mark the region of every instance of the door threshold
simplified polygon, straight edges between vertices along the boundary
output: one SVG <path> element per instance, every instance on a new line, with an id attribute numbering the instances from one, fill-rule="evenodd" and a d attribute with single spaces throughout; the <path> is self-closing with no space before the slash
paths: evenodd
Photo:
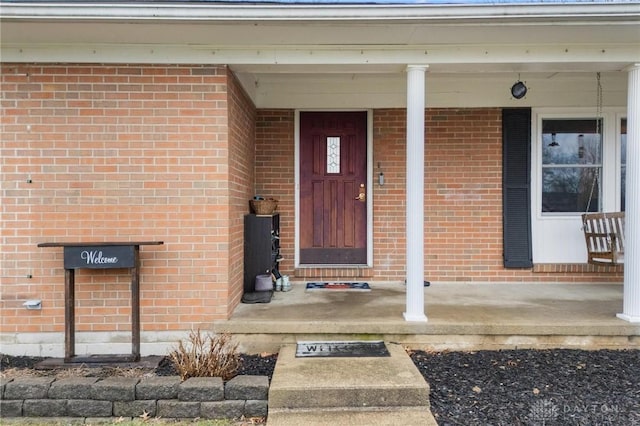
<path id="1" fill-rule="evenodd" d="M 343 268 L 347 269 L 352 268 L 369 268 L 369 266 L 365 264 L 302 264 L 298 266 L 297 265 L 296 269 L 320 268 L 332 268 L 336 269 Z"/>
<path id="2" fill-rule="evenodd" d="M 296 278 L 309 279 L 352 279 L 371 278 L 373 275 L 373 268 L 366 265 L 301 265 L 295 268 L 294 275 Z"/>

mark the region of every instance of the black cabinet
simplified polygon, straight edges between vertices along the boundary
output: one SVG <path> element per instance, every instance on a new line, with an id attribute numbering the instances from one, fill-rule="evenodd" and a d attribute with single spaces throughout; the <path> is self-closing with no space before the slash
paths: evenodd
<path id="1" fill-rule="evenodd" d="M 250 214 L 245 216 L 244 221 L 244 293 L 250 293 L 255 291 L 255 279 L 256 275 L 274 272 L 278 277 L 278 265 L 280 245 L 279 228 L 279 214 L 267 216 Z"/>

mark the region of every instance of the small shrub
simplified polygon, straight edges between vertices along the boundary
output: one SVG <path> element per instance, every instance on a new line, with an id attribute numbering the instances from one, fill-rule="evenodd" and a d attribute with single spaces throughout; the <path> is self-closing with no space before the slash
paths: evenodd
<path id="1" fill-rule="evenodd" d="M 191 377 L 221 377 L 224 381 L 234 377 L 240 365 L 240 356 L 237 350 L 237 343 L 232 343 L 230 335 L 226 333 L 217 335 L 202 334 L 199 328 L 197 331 L 192 330 L 189 335 L 187 345 L 180 340 L 177 348 L 168 355 L 183 381 Z"/>

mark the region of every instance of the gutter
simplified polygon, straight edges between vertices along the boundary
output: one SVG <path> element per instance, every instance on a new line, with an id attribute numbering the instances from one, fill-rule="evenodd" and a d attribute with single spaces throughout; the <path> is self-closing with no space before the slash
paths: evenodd
<path id="1" fill-rule="evenodd" d="M 569 21 L 576 20 L 597 21 L 605 19 L 609 21 L 630 21 L 640 22 L 640 2 L 572 3 L 547 3 L 439 4 L 275 4 L 167 3 L 145 2 L 129 3 L 69 2 L 65 3 L 15 2 L 1 2 L 0 7 L 0 21 L 74 21 L 93 22 L 97 21 L 126 22 L 142 21 L 151 22 L 185 21 L 198 22 L 243 22 L 262 21 L 281 22 L 304 21 L 309 22 L 320 21 L 387 22 L 439 22 L 467 20 L 476 21 L 519 21 L 523 20 L 550 21 Z"/>

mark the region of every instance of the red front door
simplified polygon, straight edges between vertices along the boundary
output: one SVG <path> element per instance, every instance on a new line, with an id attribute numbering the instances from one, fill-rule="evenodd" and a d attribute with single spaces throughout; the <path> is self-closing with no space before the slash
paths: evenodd
<path id="1" fill-rule="evenodd" d="M 300 112 L 300 264 L 366 264 L 367 260 L 366 234 L 367 230 L 366 216 L 367 136 L 367 112 Z"/>

